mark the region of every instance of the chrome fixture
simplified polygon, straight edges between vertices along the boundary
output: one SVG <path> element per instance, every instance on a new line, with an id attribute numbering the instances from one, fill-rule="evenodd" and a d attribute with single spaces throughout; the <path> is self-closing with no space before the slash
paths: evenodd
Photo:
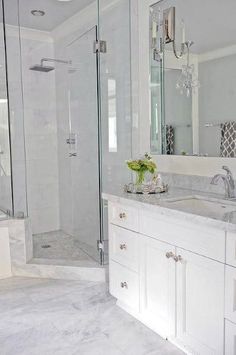
<path id="1" fill-rule="evenodd" d="M 191 46 L 195 43 L 192 41 L 188 41 L 184 43 L 187 49 L 187 61 L 186 65 L 183 65 L 181 74 L 177 82 L 176 87 L 180 92 L 182 95 L 185 91 L 187 97 L 190 97 L 191 93 L 192 93 L 193 89 L 198 88 L 200 87 L 200 83 L 196 77 L 194 75 L 194 65 L 190 63 L 190 50 Z"/>
<path id="2" fill-rule="evenodd" d="M 40 17 L 45 15 L 45 12 L 41 10 L 32 10 L 31 13 L 33 16 Z"/>
<path id="3" fill-rule="evenodd" d="M 126 214 L 124 213 L 120 213 L 119 216 L 120 219 L 122 219 L 126 218 Z"/>
<path id="4" fill-rule="evenodd" d="M 46 62 L 51 62 L 65 64 L 71 65 L 72 63 L 72 61 L 61 60 L 59 59 L 46 58 L 42 58 L 40 64 L 37 64 L 30 67 L 30 70 L 41 72 L 46 72 L 46 73 L 51 71 L 55 69 L 55 67 L 51 66 L 47 66 L 43 64 Z"/>
<path id="5" fill-rule="evenodd" d="M 41 248 L 46 249 L 51 248 L 51 245 L 47 244 L 43 245 L 42 244 Z"/>
<path id="6" fill-rule="evenodd" d="M 183 41 L 181 44 L 180 52 L 179 54 L 177 53 L 176 42 L 176 14 L 175 7 L 171 7 L 163 11 L 164 38 L 163 39 L 165 44 L 172 43 L 173 52 L 176 58 L 179 59 L 185 54 L 185 35 L 184 31 L 185 31 L 184 27 L 184 23 L 182 21 Z"/>
<path id="7" fill-rule="evenodd" d="M 93 52 L 96 53 L 107 53 L 107 42 L 103 40 L 95 40 L 94 43 Z"/>
<path id="8" fill-rule="evenodd" d="M 126 244 L 120 244 L 120 250 L 126 250 L 127 248 Z"/>
<path id="9" fill-rule="evenodd" d="M 67 141 L 66 142 L 69 146 L 69 157 L 77 157 L 78 151 L 78 135 L 75 133 L 70 132 L 69 134 L 69 138 L 65 140 Z"/>
<path id="10" fill-rule="evenodd" d="M 182 257 L 180 256 L 182 255 L 176 255 L 172 252 L 167 252 L 166 254 L 166 258 L 170 259 L 171 258 L 176 262 L 183 261 Z"/>
<path id="11" fill-rule="evenodd" d="M 128 289 L 128 285 L 127 282 L 121 282 L 120 286 L 121 284 L 121 288 L 125 288 Z"/>
<path id="12" fill-rule="evenodd" d="M 174 257 L 174 253 L 172 252 L 167 252 L 166 254 L 166 258 L 169 258 L 167 259 L 172 258 Z"/>
<path id="13" fill-rule="evenodd" d="M 177 52 L 176 37 L 176 9 L 174 6 L 164 10 L 162 14 L 160 8 L 157 14 L 153 8 L 151 8 L 151 15 L 153 23 L 152 24 L 152 43 L 154 51 L 154 60 L 159 61 L 162 53 L 164 45 L 167 44 L 172 43 L 172 47 L 174 55 L 178 59 L 182 58 L 185 53 L 185 25 L 182 19 L 182 41 L 180 45 L 180 53 Z"/>
<path id="14" fill-rule="evenodd" d="M 227 166 L 223 166 L 222 169 L 226 171 L 226 175 L 222 174 L 218 174 L 214 176 L 211 182 L 212 185 L 217 185 L 220 180 L 222 179 L 224 183 L 225 189 L 225 197 L 229 199 L 231 199 L 235 198 L 235 185 L 233 175 L 229 168 Z"/>

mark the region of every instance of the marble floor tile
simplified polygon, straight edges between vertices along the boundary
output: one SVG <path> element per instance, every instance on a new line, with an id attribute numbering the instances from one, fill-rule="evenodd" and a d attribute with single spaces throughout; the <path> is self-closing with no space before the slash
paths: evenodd
<path id="1" fill-rule="evenodd" d="M 125 355 L 179 355 L 183 353 L 116 306 L 116 300 L 110 295 L 106 284 L 82 281 L 70 281 L 41 279 L 15 278 L 0 280 L 0 355 L 7 355 Z"/>
<path id="2" fill-rule="evenodd" d="M 80 261 L 84 262 L 97 263 L 99 256 L 98 252 L 95 246 L 93 247 L 79 241 L 79 239 L 69 235 L 60 230 L 46 233 L 39 234 L 33 235 L 33 257 L 37 259 L 62 260 L 62 263 Z M 94 245 L 96 242 L 94 240 Z"/>

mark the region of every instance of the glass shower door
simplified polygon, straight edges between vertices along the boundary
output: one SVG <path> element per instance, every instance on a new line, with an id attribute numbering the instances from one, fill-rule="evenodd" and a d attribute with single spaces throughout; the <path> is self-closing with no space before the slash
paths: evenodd
<path id="1" fill-rule="evenodd" d="M 6 47 L 5 18 L 4 13 L 3 2 L 0 2 L 0 68 L 0 219 L 6 218 L 6 215 L 13 215 L 14 213 L 13 207 L 12 190 L 12 183 L 11 160 L 10 132 L 9 111 L 8 88 L 6 69 Z"/>
<path id="2" fill-rule="evenodd" d="M 68 83 L 69 121 L 69 130 L 67 140 L 67 152 L 70 166 L 71 194 L 72 234 L 80 248 L 90 257 L 95 260 L 99 261 L 99 253 L 97 248 L 97 244 L 100 239 L 100 163 L 99 140 L 98 102 L 97 85 L 97 57 L 94 51 L 94 44 L 97 34 L 97 28 L 95 26 L 67 46 L 67 56 L 71 61 L 68 71 Z"/>

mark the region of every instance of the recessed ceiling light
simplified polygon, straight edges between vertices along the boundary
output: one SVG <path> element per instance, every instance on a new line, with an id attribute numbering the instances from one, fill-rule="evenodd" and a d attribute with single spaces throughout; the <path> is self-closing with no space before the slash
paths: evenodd
<path id="1" fill-rule="evenodd" d="M 33 16 L 44 16 L 45 14 L 45 12 L 41 10 L 32 10 L 31 13 Z"/>

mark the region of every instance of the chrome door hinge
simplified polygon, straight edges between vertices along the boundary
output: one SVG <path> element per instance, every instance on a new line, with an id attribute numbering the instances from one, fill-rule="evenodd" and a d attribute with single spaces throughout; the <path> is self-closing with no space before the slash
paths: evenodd
<path id="1" fill-rule="evenodd" d="M 104 251 L 104 244 L 99 240 L 97 240 L 97 250 L 100 251 Z"/>
<path id="2" fill-rule="evenodd" d="M 102 40 L 98 40 L 94 41 L 94 53 L 107 53 L 107 42 Z"/>

